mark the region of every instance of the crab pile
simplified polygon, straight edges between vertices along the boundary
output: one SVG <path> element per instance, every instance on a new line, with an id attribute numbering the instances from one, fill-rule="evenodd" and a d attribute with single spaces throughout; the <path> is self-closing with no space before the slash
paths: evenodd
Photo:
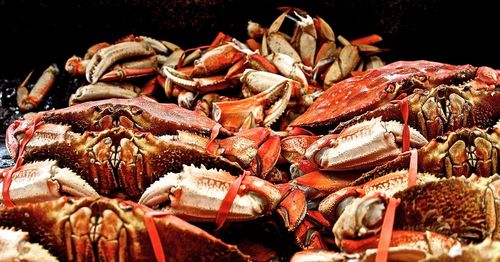
<path id="1" fill-rule="evenodd" d="M 295 261 L 446 261 L 450 259 L 499 259 L 500 247 L 500 121 L 500 71 L 484 66 L 452 65 L 428 61 L 402 61 L 385 65 L 375 54 L 384 50 L 373 45 L 382 39 L 375 35 L 351 41 L 336 35 L 325 21 L 294 8 L 283 8 L 280 16 L 267 28 L 253 22 L 248 25 L 249 39 L 243 42 L 222 33 L 208 46 L 184 50 L 172 43 L 141 36 L 129 36 L 112 44 L 102 43 L 91 46 L 83 58 L 75 56 L 66 61 L 65 71 L 89 81 L 71 97 L 67 108 L 27 114 L 9 126 L 5 142 L 16 165 L 1 171 L 0 230 L 0 260 L 134 261 L 169 260 L 265 261 L 287 259 Z M 18 105 L 24 111 L 34 110 L 49 90 L 57 75 L 56 68 L 48 68 L 30 92 L 25 81 L 18 90 Z M 294 33 L 290 37 L 280 30 L 289 19 L 294 22 Z"/>

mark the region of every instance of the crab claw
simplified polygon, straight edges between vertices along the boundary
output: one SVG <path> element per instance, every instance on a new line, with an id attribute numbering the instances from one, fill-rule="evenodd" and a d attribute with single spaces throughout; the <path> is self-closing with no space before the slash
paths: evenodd
<path id="1" fill-rule="evenodd" d="M 345 239 L 361 238 L 373 235 L 380 232 L 384 216 L 387 203 L 384 195 L 380 193 L 375 193 L 359 198 L 354 199 L 345 209 L 334 225 L 332 230 L 334 235 L 337 246 Z"/>
<path id="2" fill-rule="evenodd" d="M 250 69 L 246 69 L 241 76 L 240 80 L 248 89 L 252 93 L 260 93 L 273 86 L 288 80 L 290 80 L 283 76 L 278 74 L 278 72 L 275 73 Z"/>
<path id="3" fill-rule="evenodd" d="M 290 184 L 280 184 L 275 186 L 280 190 L 283 199 L 279 205 L 277 212 L 282 219 L 286 228 L 291 232 L 295 231 L 305 218 L 307 211 L 307 202 L 305 192 L 297 188 Z"/>
<path id="4" fill-rule="evenodd" d="M 402 142 L 403 124 L 393 121 L 383 122 L 379 117 L 350 127 L 339 134 L 327 135 L 319 139 L 307 149 L 306 156 L 309 160 L 319 165 L 322 170 L 342 171 L 349 170 L 357 170 L 371 168 L 395 158 L 403 151 L 398 144 Z M 427 140 L 419 132 L 414 129 L 410 128 L 410 145 L 413 147 L 420 147 L 427 144 Z"/>
<path id="5" fill-rule="evenodd" d="M 275 53 L 271 55 L 271 60 L 277 68 L 281 74 L 286 77 L 294 80 L 299 82 L 304 86 L 308 86 L 307 78 L 301 68 L 301 64 L 296 62 L 289 56 L 285 54 L 279 53 Z"/>
<path id="6" fill-rule="evenodd" d="M 241 52 L 231 44 L 224 44 L 209 50 L 205 53 L 198 59 L 194 61 L 194 68 L 190 76 L 197 77 L 206 76 L 211 74 L 216 73 L 222 70 L 230 67 L 234 64 L 239 60 L 244 57 L 244 54 Z"/>
<path id="7" fill-rule="evenodd" d="M 40 261 L 55 262 L 59 260 L 51 254 L 47 250 L 37 243 L 33 243 L 29 242 L 29 238 L 28 233 L 20 230 L 11 229 L 0 227 L 0 261 L 25 261 L 29 262 L 34 261 Z"/>
<path id="8" fill-rule="evenodd" d="M 87 65 L 86 70 L 86 78 L 90 83 L 95 84 L 101 77 L 110 66 L 114 64 L 118 61 L 127 58 L 141 56 L 145 56 L 154 54 L 154 49 L 148 44 L 144 42 L 123 42 L 104 48 L 100 49 L 92 58 Z"/>
<path id="9" fill-rule="evenodd" d="M 269 126 L 279 118 L 285 110 L 290 99 L 291 95 L 291 87 L 289 81 L 284 81 L 272 87 L 271 87 L 256 95 L 245 99 L 234 101 L 217 102 L 213 104 L 213 118 L 228 130 L 242 130 L 254 127 L 257 125 Z M 269 105 L 270 107 L 266 110 Z"/>
<path id="10" fill-rule="evenodd" d="M 154 183 L 147 189 L 139 200 L 139 204 L 145 205 L 151 207 L 157 207 L 166 212 L 172 214 L 189 221 L 215 221 L 216 216 L 224 198 L 228 191 L 231 183 L 236 180 L 236 177 L 223 170 L 207 169 L 203 166 L 200 168 L 184 165 L 181 173 L 170 173 L 164 176 Z M 271 183 L 253 176 L 247 176 L 243 182 L 239 193 L 236 197 L 232 205 L 227 218 L 228 221 L 236 221 L 249 220 L 263 215 L 275 209 L 281 197 L 279 190 L 274 187 Z"/>
<path id="11" fill-rule="evenodd" d="M 84 76 L 86 71 L 86 69 L 87 63 L 91 60 L 84 60 L 80 57 L 74 55 L 68 59 L 65 64 L 65 69 L 70 75 L 75 76 Z"/>
<path id="12" fill-rule="evenodd" d="M 78 196 L 98 196 L 98 194 L 87 182 L 70 170 L 66 168 L 59 168 L 56 161 L 52 160 L 47 160 L 25 164 L 12 174 L 12 184 L 10 185 L 9 194 L 12 200 L 17 204 L 23 204 L 33 202 L 39 202 L 57 199 L 63 195 Z M 3 187 L 3 179 L 0 179 L 0 187 Z M 0 205 L 4 202 L 0 200 Z"/>
<path id="13" fill-rule="evenodd" d="M 305 135 L 295 135 L 291 136 L 288 136 L 282 139 L 281 144 L 282 151 L 282 156 L 290 163 L 297 163 L 304 159 L 306 151 L 313 143 L 319 139 L 319 136 Z"/>
<path id="14" fill-rule="evenodd" d="M 32 74 L 31 71 L 28 75 L 18 88 L 17 91 L 17 103 L 21 111 L 29 111 L 37 107 L 43 100 L 51 89 L 54 84 L 56 77 L 59 73 L 59 69 L 55 66 L 51 65 L 44 71 L 31 90 L 29 91 L 26 86 Z"/>
<path id="15" fill-rule="evenodd" d="M 237 78 L 231 77 L 227 78 L 224 76 L 212 76 L 200 78 L 193 78 L 187 75 L 168 66 L 163 66 L 162 72 L 166 80 L 167 85 L 169 80 L 173 83 L 193 92 L 204 94 L 208 92 L 212 92 L 220 90 L 226 89 L 235 85 Z"/>
<path id="16" fill-rule="evenodd" d="M 126 99 L 138 97 L 141 91 L 141 89 L 129 83 L 105 82 L 97 82 L 99 83 L 91 84 L 79 87 L 75 93 L 70 96 L 69 102 L 69 106 L 89 101 L 101 100 L 111 98 L 126 98 Z"/>

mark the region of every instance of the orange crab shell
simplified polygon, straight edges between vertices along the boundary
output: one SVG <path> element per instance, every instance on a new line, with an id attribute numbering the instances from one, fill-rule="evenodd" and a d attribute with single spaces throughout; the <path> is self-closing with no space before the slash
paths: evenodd
<path id="1" fill-rule="evenodd" d="M 333 127 L 340 122 L 348 119 L 352 117 L 376 108 L 404 94 L 411 93 L 413 89 L 418 88 L 428 89 L 444 83 L 449 83 L 456 80 L 462 81 L 469 79 L 474 75 L 476 68 L 470 65 L 457 66 L 421 60 L 422 61 L 402 61 L 393 63 L 377 69 L 369 70 L 335 84 L 327 90 L 310 106 L 306 112 L 294 120 L 290 125 L 293 127 L 297 126 L 306 127 Z"/>

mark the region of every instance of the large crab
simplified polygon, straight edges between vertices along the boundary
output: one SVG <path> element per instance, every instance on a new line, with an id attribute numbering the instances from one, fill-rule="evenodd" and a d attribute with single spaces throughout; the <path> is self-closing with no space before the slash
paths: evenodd
<path id="1" fill-rule="evenodd" d="M 479 242 L 490 236 L 494 241 L 499 239 L 498 225 L 499 221 L 498 213 L 499 195 L 498 197 L 499 177 L 496 175 L 489 178 L 467 179 L 463 177 L 457 178 L 450 178 L 422 183 L 395 193 L 393 196 L 401 201 L 396 210 L 395 230 L 416 230 L 421 231 L 428 230 L 455 237 L 462 241 L 469 242 Z M 341 246 L 344 240 L 366 237 L 379 233 L 382 225 L 382 220 L 386 210 L 389 196 L 381 192 L 375 192 L 356 199 L 349 204 L 338 218 L 333 228 L 333 232 L 337 243 Z"/>
<path id="2" fill-rule="evenodd" d="M 186 222 L 174 216 L 163 216 L 159 217 L 149 216 L 153 211 L 146 207 L 125 201 L 100 197 L 68 198 L 64 197 L 56 200 L 37 203 L 32 203 L 8 208 L 0 209 L 0 226 L 5 227 L 13 227 L 28 233 L 30 242 L 38 242 L 38 244 L 29 244 L 19 245 L 19 238 L 8 237 L 1 242 L 2 253 L 8 256 L 9 251 L 12 259 L 33 259 L 29 261 L 56 261 L 55 256 L 64 261 L 151 261 L 160 256 L 169 261 L 203 260 L 212 261 L 246 261 L 250 258 L 239 251 L 236 246 L 229 245 L 214 237 L 201 229 Z M 2 237 L 16 234 L 15 230 L 6 232 L 3 227 Z M 17 250 L 7 247 L 25 247 Z M 20 235 L 27 241 L 26 235 Z"/>
<path id="3" fill-rule="evenodd" d="M 14 159 L 29 161 L 55 160 L 51 165 L 59 165 L 62 169 L 53 168 L 48 171 L 57 175 L 58 170 L 64 170 L 66 177 L 72 177 L 71 173 L 80 176 L 89 183 L 101 194 L 112 196 L 117 194 L 136 199 L 140 196 L 149 185 L 168 172 L 181 172 L 183 164 L 223 169 L 234 175 L 242 174 L 244 168 L 263 177 L 272 170 L 279 156 L 279 138 L 264 128 L 253 129 L 230 137 L 217 139 L 217 134 L 228 136 L 229 132 L 208 118 L 171 104 L 161 104 L 147 98 L 138 98 L 133 100 L 115 99 L 86 103 L 63 109 L 39 113 L 36 117 L 17 121 L 7 129 L 7 143 L 9 151 Z M 45 166 L 36 162 L 30 165 L 30 170 L 40 170 L 39 175 L 46 176 L 47 169 L 32 168 Z M 78 186 L 67 184 L 67 188 Z M 210 139 L 202 135 L 211 135 Z M 40 122 L 35 124 L 37 117 Z"/>
<path id="4" fill-rule="evenodd" d="M 418 149 L 417 163 L 419 172 L 428 172 L 436 175 L 445 177 L 458 176 L 464 176 L 468 177 L 474 174 L 478 176 L 486 177 L 500 173 L 499 165 L 500 137 L 500 128 L 497 126 L 487 129 L 471 128 L 462 128 L 431 140 L 428 144 Z M 408 167 L 411 159 L 410 154 L 403 154 L 390 161 L 371 170 L 365 173 L 353 183 L 356 185 L 361 184 L 390 172 Z"/>
<path id="5" fill-rule="evenodd" d="M 151 186 L 141 198 L 141 203 L 161 208 L 168 207 L 162 214 L 176 215 L 194 221 L 217 221 L 224 216 L 222 222 L 248 220 L 267 214 L 276 209 L 283 196 L 281 190 L 267 181 L 255 176 L 244 175 L 239 179 L 235 176 L 243 173 L 243 167 L 261 176 L 271 172 L 279 155 L 279 137 L 264 128 L 259 128 L 224 138 L 217 138 L 217 133 L 223 137 L 231 134 L 209 119 L 173 105 L 163 104 L 144 98 L 132 100 L 115 99 L 86 103 L 60 110 L 42 112 L 32 118 L 17 121 L 9 127 L 7 144 L 17 164 L 9 170 L 2 170 L 0 181 L 3 197 L 1 204 L 7 205 L 6 212 L 24 210 L 11 205 L 23 205 L 32 210 L 52 208 L 52 204 L 31 204 L 40 201 L 64 201 L 62 195 L 95 197 L 99 195 L 137 200 L 147 188 Z M 71 210 L 61 218 L 50 215 L 65 212 L 58 207 L 53 213 L 37 213 L 41 220 L 48 219 L 63 220 L 70 216 L 74 224 L 97 223 L 89 217 L 105 217 L 110 214 L 98 208 L 97 213 L 87 214 L 87 209 Z M 199 230 L 185 226 L 182 220 L 170 218 L 164 234 L 171 234 L 178 227 L 200 239 L 216 239 Z M 83 247 L 75 247 L 76 258 L 88 251 L 90 255 L 109 248 L 97 245 L 95 252 Z M 110 205 L 117 201 L 103 198 L 91 206 Z M 122 226 L 113 215 L 109 227 Z M 231 201 L 226 199 L 234 185 L 238 185 Z M 41 236 L 40 244 L 63 246 L 48 242 Z M 226 255 L 220 253 L 213 259 L 221 259 Z M 22 227 L 24 231 L 31 233 L 30 227 Z M 3 226 L 19 226 L 6 222 Z M 64 257 L 63 253 L 56 251 L 58 257 Z M 50 234 L 59 234 L 59 231 L 53 230 Z M 73 249 L 66 252 L 72 256 Z M 83 225 L 83 231 L 90 226 Z M 208 134 L 209 138 L 199 134 Z M 305 202 L 298 205 L 305 207 Z M 211 201 L 199 202 L 204 199 Z"/>
<path id="6" fill-rule="evenodd" d="M 428 173 L 416 173 L 416 171 L 400 170 L 371 180 L 360 186 L 343 188 L 323 199 L 317 209 L 334 225 L 332 230 L 337 246 L 345 253 L 335 258 L 341 261 L 350 258 L 370 261 L 377 252 L 382 252 L 380 244 L 385 236 L 389 235 L 387 244 L 389 260 L 419 261 L 433 255 L 444 254 L 460 247 L 460 243 L 487 241 L 498 241 L 498 201 L 499 176 L 495 175 L 488 178 L 466 177 L 441 179 Z M 394 218 L 394 230 L 391 234 L 387 232 L 386 222 L 388 216 Z M 390 206 L 400 202 L 399 206 L 394 210 Z M 415 181 L 410 183 L 413 171 Z M 485 251 L 487 256 L 495 250 Z M 313 255 L 311 252 L 303 255 Z M 394 211 L 393 215 L 387 214 Z"/>
<path id="7" fill-rule="evenodd" d="M 460 84 L 469 81 L 468 85 L 473 89 L 484 90 L 494 90 L 499 83 L 499 71 L 486 67 L 474 67 L 470 65 L 457 66 L 428 61 L 399 61 L 380 68 L 369 70 L 355 75 L 334 85 L 326 91 L 309 107 L 307 111 L 292 122 L 290 126 L 297 126 L 326 131 L 333 129 L 341 122 L 385 105 L 389 102 L 411 94 L 416 89 L 428 90 L 443 84 Z M 483 103 L 480 99 L 470 103 Z M 474 99 L 474 92 L 471 98 Z"/>
<path id="8" fill-rule="evenodd" d="M 398 121 L 403 122 L 403 116 L 401 113 L 401 103 L 407 102 L 409 106 L 408 115 L 408 125 L 420 131 L 428 140 L 444 134 L 449 131 L 453 131 L 463 127 L 471 127 L 476 126 L 480 128 L 487 128 L 493 126 L 500 117 L 500 109 L 497 105 L 500 101 L 500 93 L 499 86 L 489 86 L 485 84 L 480 85 L 473 82 L 467 82 L 460 85 L 441 85 L 435 88 L 428 90 L 420 90 L 400 100 L 389 103 L 339 124 L 332 132 L 338 132 L 353 124 L 374 118 L 380 117 L 383 121 Z"/>

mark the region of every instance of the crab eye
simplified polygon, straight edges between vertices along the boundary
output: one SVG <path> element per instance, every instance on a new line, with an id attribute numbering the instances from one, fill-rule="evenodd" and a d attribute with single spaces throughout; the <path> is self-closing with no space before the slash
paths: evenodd
<path id="1" fill-rule="evenodd" d="M 141 109 L 137 107 L 133 107 L 132 106 L 131 111 L 134 115 L 141 115 L 143 113 L 142 109 Z"/>
<path id="2" fill-rule="evenodd" d="M 387 85 L 385 89 L 385 90 L 387 93 L 391 93 L 395 92 L 396 88 L 395 84 L 393 83 L 391 83 Z"/>

